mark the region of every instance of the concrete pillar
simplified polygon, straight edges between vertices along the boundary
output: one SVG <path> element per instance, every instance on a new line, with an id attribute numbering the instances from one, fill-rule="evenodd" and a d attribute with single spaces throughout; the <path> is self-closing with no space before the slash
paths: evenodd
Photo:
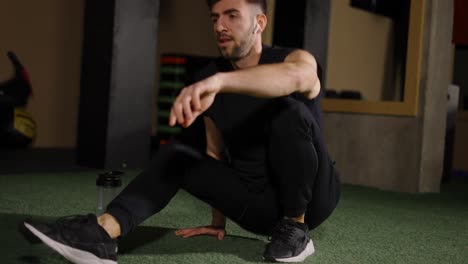
<path id="1" fill-rule="evenodd" d="M 98 168 L 117 169 L 122 167 L 135 168 L 140 168 L 146 164 L 150 156 L 150 148 L 152 119 L 152 111 L 154 104 L 154 86 L 156 70 L 156 55 L 159 0 L 102 0 L 98 1 L 88 0 L 86 4 L 81 86 L 77 150 L 78 164 Z"/>
<path id="2" fill-rule="evenodd" d="M 423 77 L 425 81 L 420 89 L 423 94 L 423 98 L 421 101 L 422 120 L 421 135 L 422 139 L 421 146 L 421 162 L 419 174 L 418 191 L 423 192 L 431 192 L 439 190 L 442 173 L 444 154 L 444 145 L 447 109 L 447 95 L 448 87 L 451 82 L 451 58 L 452 46 L 451 45 L 453 21 L 453 1 L 439 0 L 428 1 L 427 19 L 425 28 L 428 32 L 426 36 L 426 44 L 427 60 L 423 69 L 426 73 Z"/>

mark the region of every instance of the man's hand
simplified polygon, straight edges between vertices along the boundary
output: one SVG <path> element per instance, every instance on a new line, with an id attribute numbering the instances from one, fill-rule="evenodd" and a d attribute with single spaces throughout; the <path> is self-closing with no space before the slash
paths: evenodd
<path id="1" fill-rule="evenodd" d="M 216 95 L 221 88 L 219 73 L 201 81 L 193 84 L 182 89 L 182 90 L 174 102 L 170 111 L 169 124 L 170 126 L 174 126 L 177 124 L 187 127 L 191 125 L 199 115 L 200 115 L 210 107 L 214 101 Z"/>
<path id="2" fill-rule="evenodd" d="M 218 240 L 222 240 L 226 234 L 226 232 L 225 228 L 212 225 L 208 225 L 210 226 L 205 226 L 192 228 L 180 229 L 175 232 L 176 235 L 181 237 L 186 238 L 194 236 L 205 235 L 213 236 L 217 237 Z"/>

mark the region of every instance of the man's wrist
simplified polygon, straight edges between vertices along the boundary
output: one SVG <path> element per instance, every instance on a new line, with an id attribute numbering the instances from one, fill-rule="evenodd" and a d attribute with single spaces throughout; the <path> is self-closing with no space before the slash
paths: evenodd
<path id="1" fill-rule="evenodd" d="M 226 73 L 222 72 L 218 72 L 212 77 L 214 77 L 217 84 L 216 94 L 217 93 L 226 92 L 223 90 L 225 86 L 224 84 L 226 81 L 227 76 Z"/>
<path id="2" fill-rule="evenodd" d="M 225 219 L 213 219 L 211 225 L 212 226 L 221 228 L 225 228 L 226 224 L 226 223 Z"/>
<path id="3" fill-rule="evenodd" d="M 225 225 L 221 225 L 211 224 L 210 227 L 217 229 L 225 229 Z"/>

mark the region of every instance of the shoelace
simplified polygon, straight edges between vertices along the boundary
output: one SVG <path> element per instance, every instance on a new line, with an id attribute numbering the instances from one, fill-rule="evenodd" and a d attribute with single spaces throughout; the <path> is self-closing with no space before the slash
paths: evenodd
<path id="1" fill-rule="evenodd" d="M 71 216 L 67 216 L 59 218 L 56 222 L 60 227 L 69 227 L 74 228 L 80 226 L 89 222 L 89 218 L 88 216 L 78 215 L 69 215 Z"/>
<path id="2" fill-rule="evenodd" d="M 81 227 L 82 227 L 88 223 L 90 223 L 90 215 L 72 215 L 68 216 L 62 217 L 56 220 L 56 232 L 59 232 L 63 238 L 69 241 L 76 241 L 81 239 Z M 79 233 L 76 232 L 78 231 Z"/>
<path id="3" fill-rule="evenodd" d="M 285 220 L 283 220 L 279 223 L 278 223 L 274 230 L 271 237 L 268 238 L 269 241 L 275 240 L 279 240 L 287 243 L 292 238 L 294 231 L 294 227 L 290 226 Z"/>

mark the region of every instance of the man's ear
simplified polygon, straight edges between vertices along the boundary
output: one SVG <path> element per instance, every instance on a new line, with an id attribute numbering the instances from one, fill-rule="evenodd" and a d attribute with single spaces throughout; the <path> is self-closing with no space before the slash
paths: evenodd
<path id="1" fill-rule="evenodd" d="M 259 33 L 264 31 L 266 27 L 267 23 L 267 16 L 264 14 L 260 14 L 256 16 L 257 25 L 255 26 L 256 30 L 256 33 Z"/>

